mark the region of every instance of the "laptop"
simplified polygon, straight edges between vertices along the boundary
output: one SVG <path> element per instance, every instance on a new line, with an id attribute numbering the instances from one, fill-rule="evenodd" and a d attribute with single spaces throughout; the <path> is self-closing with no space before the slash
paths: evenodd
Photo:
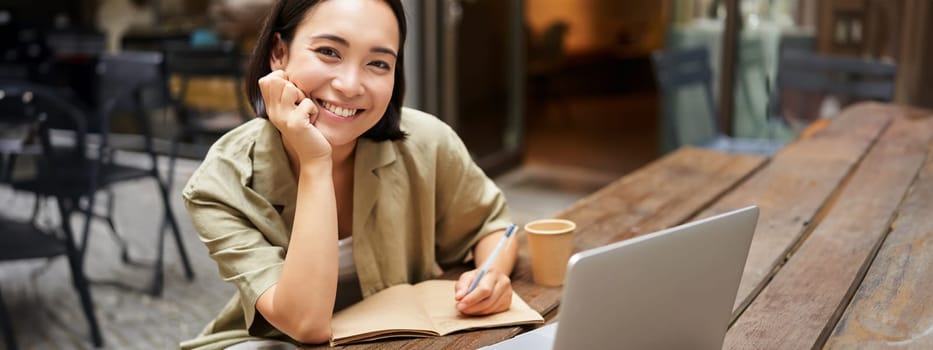
<path id="1" fill-rule="evenodd" d="M 570 258 L 559 313 L 559 321 L 485 348 L 493 349 L 720 349 L 731 318 L 734 303 L 758 217 L 758 207 L 752 206 L 575 254 Z"/>

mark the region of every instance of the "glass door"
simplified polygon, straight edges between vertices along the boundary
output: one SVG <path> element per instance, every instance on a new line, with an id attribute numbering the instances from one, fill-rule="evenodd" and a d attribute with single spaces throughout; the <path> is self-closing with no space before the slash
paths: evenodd
<path id="1" fill-rule="evenodd" d="M 446 0 L 424 2 L 426 19 L 435 18 L 425 21 L 425 88 L 423 92 L 425 109 L 437 115 L 456 130 L 479 165 L 492 177 L 520 165 L 522 153 L 523 96 L 524 92 L 522 22 L 523 0 Z"/>

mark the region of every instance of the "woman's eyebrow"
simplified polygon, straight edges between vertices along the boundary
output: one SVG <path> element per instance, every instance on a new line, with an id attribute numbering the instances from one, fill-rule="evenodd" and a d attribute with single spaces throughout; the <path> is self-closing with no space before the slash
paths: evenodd
<path id="1" fill-rule="evenodd" d="M 339 43 L 345 46 L 350 46 L 349 42 L 345 39 L 339 36 L 331 34 L 322 34 L 318 35 L 312 36 L 313 39 L 322 39 L 334 41 Z"/>
<path id="2" fill-rule="evenodd" d="M 392 56 L 397 59 L 397 55 L 392 49 L 385 47 L 375 47 L 370 50 L 372 52 L 388 54 Z"/>
<path id="3" fill-rule="evenodd" d="M 333 41 L 337 42 L 345 46 L 349 47 L 350 45 L 349 41 L 339 36 L 332 34 L 322 34 L 318 35 L 312 36 L 313 39 L 321 39 Z M 398 57 L 395 51 L 386 47 L 379 46 L 373 47 L 370 51 L 372 52 L 388 54 L 396 58 Z"/>

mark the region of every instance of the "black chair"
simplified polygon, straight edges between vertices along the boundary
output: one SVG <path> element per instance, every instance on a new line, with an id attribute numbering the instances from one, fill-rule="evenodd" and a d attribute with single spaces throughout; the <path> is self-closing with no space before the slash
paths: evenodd
<path id="1" fill-rule="evenodd" d="M 94 29 L 84 28 L 66 28 L 45 31 L 43 35 L 43 44 L 49 55 L 38 70 L 36 81 L 51 85 L 71 87 L 71 91 L 83 104 L 92 106 L 96 104 L 98 99 L 97 92 L 94 86 L 96 79 L 96 61 L 106 50 L 106 38 L 104 34 Z"/>
<path id="2" fill-rule="evenodd" d="M 689 144 L 725 152 L 770 155 L 783 147 L 784 142 L 779 140 L 748 138 L 734 138 L 723 134 L 719 124 L 717 108 L 712 95 L 712 75 L 709 63 L 709 55 L 705 46 L 685 49 L 673 49 L 654 53 L 653 58 L 656 76 L 661 92 L 662 126 L 670 134 L 664 135 L 677 146 Z M 674 108 L 677 93 L 691 89 L 701 91 L 704 108 L 692 109 L 690 119 L 679 118 Z M 688 126 L 691 130 L 701 128 L 706 131 L 699 132 L 700 136 L 688 141 L 682 133 Z M 697 119 L 702 115 L 706 116 L 702 119 Z"/>
<path id="3" fill-rule="evenodd" d="M 82 113 L 58 95 L 54 89 L 21 81 L 0 81 L 0 113 L 4 127 L 23 131 L 21 135 L 5 134 L 2 144 L 4 153 L 20 152 L 34 148 L 27 141 L 34 141 L 40 150 L 36 170 L 35 181 L 44 186 L 53 186 L 69 177 L 68 169 L 61 169 L 56 160 L 72 158 L 83 158 L 86 121 Z M 89 287 L 83 272 L 81 254 L 74 242 L 74 235 L 67 220 L 63 220 L 59 235 L 44 232 L 31 223 L 0 216 L 0 261 L 56 257 L 63 255 L 68 259 L 74 286 L 78 293 L 90 330 L 91 342 L 98 347 L 103 346 L 103 341 L 94 311 Z M 59 127 L 66 126 L 74 132 L 75 142 L 73 147 L 53 147 L 49 129 L 53 126 Z M 15 350 L 16 344 L 11 323 L 4 307 L 0 304 L 0 325 L 5 335 L 7 348 Z M 73 198 L 56 197 L 60 214 L 65 218 L 76 204 Z"/>
<path id="4" fill-rule="evenodd" d="M 178 79 L 178 91 L 172 94 L 172 101 L 180 126 L 180 140 L 192 143 L 192 150 L 184 154 L 191 157 L 200 158 L 206 154 L 208 146 L 223 134 L 250 119 L 251 113 L 247 106 L 242 88 L 242 62 L 239 46 L 233 42 L 227 41 L 212 46 L 194 46 L 186 42 L 170 41 L 163 44 L 163 51 L 165 56 L 167 77 Z M 189 85 L 193 79 L 226 79 L 233 82 L 231 91 L 235 99 L 236 109 L 232 111 L 228 109 L 197 107 L 189 103 Z"/>
<path id="5" fill-rule="evenodd" d="M 118 54 L 106 54 L 100 57 L 96 68 L 98 104 L 95 109 L 81 108 L 77 102 L 73 105 L 75 110 L 85 111 L 89 117 L 88 129 L 94 133 L 94 142 L 84 141 L 85 155 L 55 160 L 59 167 L 68 167 L 67 177 L 51 185 L 38 179 L 26 179 L 11 182 L 14 189 L 32 192 L 42 196 L 70 199 L 76 205 L 67 207 L 66 218 L 76 211 L 85 214 L 81 247 L 82 257 L 88 243 L 92 219 L 99 217 L 109 224 L 110 232 L 121 245 L 123 261 L 130 262 L 126 242 L 118 232 L 113 222 L 114 200 L 111 185 L 123 182 L 150 178 L 156 181 L 163 204 L 165 224 L 157 230 L 156 260 L 153 265 L 153 280 L 147 291 L 153 295 L 159 295 L 163 287 L 163 268 L 164 232 L 167 224 L 174 236 L 187 278 L 192 279 L 193 273 L 170 202 L 168 183 L 161 178 L 157 153 L 154 148 L 149 119 L 144 108 L 151 103 L 152 96 L 147 96 L 146 91 L 159 91 L 164 82 L 162 54 L 155 52 L 123 52 Z M 134 119 L 141 135 L 142 150 L 149 158 L 150 167 L 138 167 L 117 163 L 115 149 L 111 143 L 110 125 L 116 115 L 128 115 Z M 103 189 L 108 195 L 106 213 L 100 214 L 95 212 L 96 194 Z M 131 113 L 119 114 L 127 111 Z"/>
<path id="6" fill-rule="evenodd" d="M 193 271 L 183 245 L 183 239 L 170 203 L 169 190 L 172 185 L 177 149 L 173 146 L 169 152 L 168 177 L 164 181 L 161 177 L 158 160 L 158 154 L 163 153 L 156 149 L 151 120 L 148 116 L 147 111 L 154 108 L 160 108 L 170 106 L 170 99 L 165 77 L 164 55 L 157 52 L 139 52 L 125 51 L 120 53 L 102 55 L 97 66 L 99 103 L 102 107 L 101 120 L 101 138 L 99 158 L 106 160 L 102 173 L 102 182 L 105 187 L 117 182 L 149 178 L 155 180 L 158 186 L 163 205 L 164 217 L 163 223 L 157 234 L 157 252 L 150 294 L 157 295 L 161 293 L 163 277 L 164 233 L 167 227 L 171 230 L 188 279 L 193 279 Z M 113 151 L 117 149 L 127 149 L 127 145 L 113 145 L 112 134 L 106 128 L 112 124 L 109 118 L 122 111 L 135 118 L 137 129 L 140 135 L 141 148 L 128 147 L 129 149 L 142 152 L 149 157 L 150 168 L 138 168 L 116 163 L 113 158 Z M 112 191 L 108 187 L 108 219 L 112 232 L 116 232 L 112 219 L 113 197 Z M 129 260 L 124 249 L 124 261 Z"/>
<path id="7" fill-rule="evenodd" d="M 13 350 L 17 349 L 16 341 L 15 336 L 12 325 L 12 322 L 9 317 L 8 312 L 5 306 L 5 303 L 2 297 L 2 293 L 0 293 L 0 331 L 2 331 L 4 336 L 4 343 L 7 350 Z"/>
<path id="8" fill-rule="evenodd" d="M 0 65 L 0 79 L 29 80 L 29 69 L 27 65 L 18 63 L 14 63 L 2 62 Z"/>
<path id="9" fill-rule="evenodd" d="M 779 60 L 777 86 L 772 113 L 785 118 L 792 122 L 802 118 L 804 122 L 820 117 L 804 105 L 807 97 L 816 97 L 817 103 L 827 96 L 833 96 L 840 99 L 842 105 L 864 100 L 872 100 L 886 102 L 892 101 L 894 97 L 897 66 L 893 63 L 857 58 L 824 55 L 809 51 L 790 48 L 782 50 Z M 800 94 L 795 101 L 787 96 L 793 93 Z"/>

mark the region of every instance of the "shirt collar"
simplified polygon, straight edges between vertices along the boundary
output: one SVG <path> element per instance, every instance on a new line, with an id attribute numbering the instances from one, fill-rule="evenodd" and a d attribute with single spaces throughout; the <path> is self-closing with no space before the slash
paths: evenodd
<path id="1" fill-rule="evenodd" d="M 363 172 L 376 175 L 376 170 L 391 164 L 397 159 L 396 148 L 393 142 L 387 141 L 378 142 L 368 139 L 360 138 L 357 142 L 356 157 L 354 165 L 356 174 Z"/>
<path id="2" fill-rule="evenodd" d="M 252 150 L 253 173 L 252 186 L 254 190 L 273 205 L 286 207 L 294 206 L 297 189 L 297 180 L 291 171 L 288 158 L 283 145 L 280 133 L 271 122 L 265 120 Z M 379 176 L 377 170 L 395 162 L 397 157 L 397 150 L 393 142 L 389 141 L 378 142 L 360 137 L 357 142 L 354 165 L 354 215 L 362 213 L 367 214 L 375 202 L 373 194 L 377 193 Z"/>
<path id="3" fill-rule="evenodd" d="M 395 162 L 397 155 L 397 150 L 394 143 L 389 141 L 377 142 L 362 138 L 357 141 L 356 157 L 354 165 L 353 226 L 355 231 L 362 229 L 366 225 L 375 204 L 381 191 L 381 185 L 386 179 L 381 178 L 378 170 Z"/>

